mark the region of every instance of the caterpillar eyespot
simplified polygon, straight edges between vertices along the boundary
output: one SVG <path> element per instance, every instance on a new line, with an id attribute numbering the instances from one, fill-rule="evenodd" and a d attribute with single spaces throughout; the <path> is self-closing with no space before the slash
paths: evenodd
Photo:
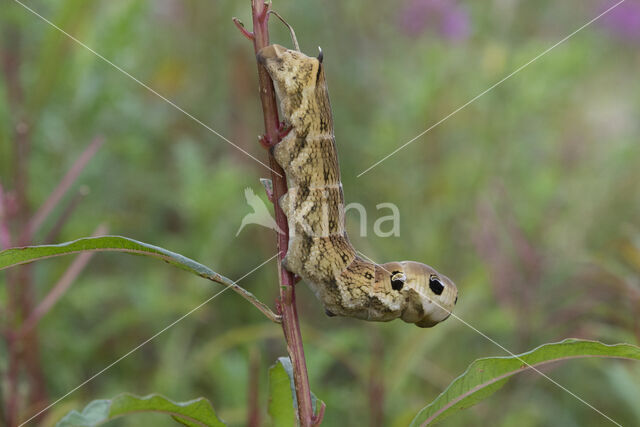
<path id="1" fill-rule="evenodd" d="M 290 236 L 288 250 L 283 262 L 285 268 L 301 277 L 312 289 L 323 305 L 327 315 L 345 316 L 372 321 L 388 321 L 398 318 L 421 327 L 431 327 L 449 317 L 457 299 L 457 288 L 453 282 L 427 265 L 414 261 L 392 262 L 378 265 L 360 257 L 349 241 L 344 224 L 344 201 L 333 128 L 333 120 L 322 60 L 322 50 L 316 59 L 278 45 L 270 45 L 257 52 L 258 61 L 265 66 L 274 84 L 285 126 L 292 130 L 270 151 L 285 173 L 289 190 L 278 202 L 287 218 Z"/>
<path id="2" fill-rule="evenodd" d="M 406 275 L 403 273 L 399 271 L 393 271 L 390 279 L 391 281 L 391 288 L 397 291 L 403 290 L 402 289 L 406 280 Z"/>
<path id="3" fill-rule="evenodd" d="M 429 286 L 432 291 L 437 295 L 441 295 L 444 289 L 444 286 L 436 276 L 432 275 L 429 280 Z"/>
<path id="4" fill-rule="evenodd" d="M 402 288 L 404 285 L 404 280 L 396 280 L 392 279 L 391 281 L 392 289 L 399 291 L 403 289 Z"/>

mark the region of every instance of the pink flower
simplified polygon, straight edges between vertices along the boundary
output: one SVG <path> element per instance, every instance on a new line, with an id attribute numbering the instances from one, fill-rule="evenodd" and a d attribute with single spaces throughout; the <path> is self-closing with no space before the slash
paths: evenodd
<path id="1" fill-rule="evenodd" d="M 449 40 L 462 40 L 468 38 L 470 31 L 470 25 L 468 13 L 464 7 L 460 5 L 454 0 L 408 0 L 405 4 L 400 13 L 399 20 L 399 25 L 402 31 L 410 36 L 419 36 L 424 32 L 429 30 L 437 33 L 442 37 Z"/>
<path id="2" fill-rule="evenodd" d="M 602 18 L 602 25 L 608 29 L 613 34 L 628 41 L 636 42 L 640 42 L 640 1 L 636 0 L 627 0 L 615 8 Z M 602 4 L 601 8 L 611 7 L 612 3 L 608 2 Z"/>

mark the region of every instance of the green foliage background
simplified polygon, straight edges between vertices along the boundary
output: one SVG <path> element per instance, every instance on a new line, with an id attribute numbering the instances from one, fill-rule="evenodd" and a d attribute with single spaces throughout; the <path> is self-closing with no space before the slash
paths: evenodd
<path id="1" fill-rule="evenodd" d="M 592 25 L 359 179 L 357 174 L 595 16 L 607 1 L 459 1 L 469 18 L 469 36 L 455 41 L 441 35 L 436 20 L 427 22 L 419 34 L 406 35 L 399 17 L 408 2 L 276 0 L 274 6 L 296 29 L 302 50 L 310 54 L 322 45 L 331 97 L 346 200 L 367 206 L 369 237 L 359 238 L 356 214 L 346 218 L 355 245 L 378 261 L 416 259 L 432 265 L 456 281 L 461 295 L 455 313 L 517 354 L 565 336 L 638 344 L 640 337 L 640 131 L 639 41 L 622 38 L 601 21 Z M 111 232 L 168 248 L 205 264 L 235 280 L 275 253 L 273 232 L 251 225 L 234 237 L 243 216 L 250 211 L 242 191 L 249 186 L 262 196 L 259 180 L 268 171 L 13 2 L 2 3 L 0 25 L 18 27 L 22 38 L 22 77 L 34 142 L 30 159 L 30 202 L 37 208 L 92 138 L 102 134 L 107 141 L 76 184 L 91 188 L 58 240 L 64 241 L 90 235 L 99 223 L 107 222 Z M 260 159 L 266 158 L 255 137 L 263 131 L 252 46 L 231 26 L 232 15 L 250 23 L 249 1 L 105 1 L 57 0 L 28 2 L 31 7 Z M 327 317 L 309 290 L 301 284 L 298 299 L 312 390 L 327 404 L 326 425 L 405 425 L 476 358 L 504 353 L 454 318 L 428 331 L 398 321 L 382 324 Z M 93 400 L 127 391 L 141 395 L 158 392 L 178 401 L 207 396 L 220 417 L 235 426 L 246 422 L 250 353 L 258 354 L 260 401 L 266 415 L 267 367 L 286 352 L 279 328 L 231 291 L 225 293 L 55 406 L 48 415 L 49 423 Z M 43 363 L 52 400 L 62 395 L 218 291 L 220 287 L 154 261 L 115 254 L 99 254 L 39 326 Z M 604 419 L 536 374 L 524 374 L 483 403 L 446 420 L 442 425 L 602 425 Z M 544 371 L 624 425 L 639 424 L 640 367 L 624 362 L 590 360 L 571 362 Z M 10 189 L 12 169 L 11 123 L 4 88 L 0 83 L 0 182 Z M 377 203 L 394 202 L 401 211 L 401 237 L 382 238 L 372 235 Z M 278 294 L 274 262 L 239 283 L 271 305 Z M 40 261 L 35 268 L 39 294 L 43 296 L 71 262 L 70 258 Z M 164 424 L 166 418 L 145 415 L 118 421 L 115 425 Z M 273 41 L 289 45 L 288 33 L 275 20 L 271 26 Z"/>

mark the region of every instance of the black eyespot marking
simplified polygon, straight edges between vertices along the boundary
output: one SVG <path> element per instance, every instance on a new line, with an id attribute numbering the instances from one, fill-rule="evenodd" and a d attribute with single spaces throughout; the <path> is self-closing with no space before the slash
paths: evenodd
<path id="1" fill-rule="evenodd" d="M 374 277 L 370 274 L 372 273 L 366 272 L 364 275 L 365 278 L 369 280 L 373 278 Z"/>
<path id="2" fill-rule="evenodd" d="M 456 296 L 454 303 L 454 305 L 457 304 L 458 297 Z"/>
<path id="3" fill-rule="evenodd" d="M 437 295 L 441 295 L 444 289 L 444 286 L 436 276 L 432 275 L 430 278 L 429 282 L 429 286 L 432 291 Z"/>
<path id="4" fill-rule="evenodd" d="M 393 271 L 391 277 L 391 286 L 393 290 L 400 291 L 403 287 L 406 280 L 406 276 L 402 272 L 398 271 Z"/>

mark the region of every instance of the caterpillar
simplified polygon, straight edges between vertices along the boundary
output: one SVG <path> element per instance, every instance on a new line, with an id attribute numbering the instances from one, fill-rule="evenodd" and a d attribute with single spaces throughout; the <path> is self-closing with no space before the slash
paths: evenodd
<path id="1" fill-rule="evenodd" d="M 273 82 L 283 118 L 283 127 L 288 133 L 270 149 L 274 157 L 285 173 L 289 191 L 278 201 L 287 218 L 290 233 L 288 249 L 282 265 L 306 281 L 324 306 L 327 315 L 350 317 L 372 321 L 388 321 L 398 318 L 421 327 L 431 327 L 448 318 L 457 300 L 457 288 L 451 280 L 428 265 L 412 261 L 392 262 L 376 264 L 359 255 L 350 242 L 345 230 L 343 193 L 334 134 L 332 114 L 324 72 L 322 50 L 317 58 L 274 44 L 262 48 L 257 54 L 258 61 L 265 67 Z"/>

